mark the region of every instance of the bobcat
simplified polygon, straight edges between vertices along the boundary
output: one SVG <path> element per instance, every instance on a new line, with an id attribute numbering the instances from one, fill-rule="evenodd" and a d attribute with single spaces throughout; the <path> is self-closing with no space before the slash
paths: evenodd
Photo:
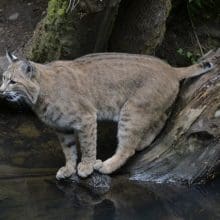
<path id="1" fill-rule="evenodd" d="M 0 90 L 3 95 L 12 102 L 24 99 L 41 120 L 56 131 L 62 147 L 66 160 L 65 166 L 59 169 L 55 178 L 60 179 L 69 177 L 76 172 L 77 151 L 75 137 L 77 134 L 80 144 L 82 157 L 80 162 L 77 167 L 78 176 L 86 177 L 92 173 L 94 169 L 105 174 L 110 174 L 122 166 L 135 152 L 143 149 L 151 144 L 163 127 L 168 116 L 166 112 L 174 102 L 177 96 L 179 89 L 179 83 L 181 79 L 199 75 L 208 71 L 213 68 L 213 64 L 209 62 L 199 63 L 186 68 L 175 68 L 157 58 L 151 56 L 119 53 L 103 53 L 87 55 L 72 61 L 56 61 L 44 65 L 29 61 L 20 60 L 10 53 L 6 53 L 10 63 L 8 70 L 3 73 L 3 81 Z M 100 160 L 96 160 L 96 146 L 97 120 L 113 120 L 118 122 L 118 146 L 115 154 L 110 158 L 103 162 Z"/>

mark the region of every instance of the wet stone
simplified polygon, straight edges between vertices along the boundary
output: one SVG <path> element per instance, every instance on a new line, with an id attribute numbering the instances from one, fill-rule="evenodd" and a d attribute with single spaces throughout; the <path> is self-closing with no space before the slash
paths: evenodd
<path id="1" fill-rule="evenodd" d="M 107 175 L 99 174 L 101 173 L 94 172 L 91 176 L 85 179 L 80 178 L 76 175 L 75 175 L 70 179 L 75 183 L 77 183 L 82 186 L 99 195 L 106 194 L 104 193 L 108 192 L 111 186 L 111 177 Z"/>
<path id="2" fill-rule="evenodd" d="M 17 13 L 14 13 L 8 17 L 8 21 L 9 20 L 13 21 L 18 19 L 19 15 L 19 13 L 15 12 Z"/>

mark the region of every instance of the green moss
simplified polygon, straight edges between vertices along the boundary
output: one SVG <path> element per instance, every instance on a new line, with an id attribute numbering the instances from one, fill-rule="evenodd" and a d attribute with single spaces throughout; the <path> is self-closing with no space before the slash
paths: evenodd
<path id="1" fill-rule="evenodd" d="M 71 47 L 72 43 L 72 39 L 68 36 L 72 36 L 74 31 L 74 21 L 73 17 L 71 13 L 66 13 L 67 8 L 69 0 L 50 0 L 48 4 L 47 16 L 43 20 L 38 28 L 36 36 L 34 36 L 31 43 L 31 47 L 29 51 L 27 51 L 27 56 L 32 60 L 39 62 L 43 62 L 55 60 L 59 59 L 62 53 L 66 53 L 65 48 Z"/>
<path id="2" fill-rule="evenodd" d="M 64 16 L 65 12 L 65 10 L 63 9 L 59 9 L 58 12 L 59 17 L 60 16 Z"/>
<path id="3" fill-rule="evenodd" d="M 68 5 L 68 0 L 50 0 L 48 4 L 48 11 L 46 19 L 50 22 L 49 23 L 56 21 L 55 22 L 59 20 L 62 21 L 62 19 L 64 19 L 69 15 L 66 12 Z"/>

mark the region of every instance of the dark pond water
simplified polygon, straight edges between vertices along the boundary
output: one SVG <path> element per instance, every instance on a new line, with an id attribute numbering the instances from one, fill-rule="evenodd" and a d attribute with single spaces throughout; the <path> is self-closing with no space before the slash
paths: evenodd
<path id="1" fill-rule="evenodd" d="M 195 219 L 203 220 L 220 219 L 220 178 L 206 185 L 201 186 L 187 187 L 178 187 L 170 185 L 149 184 L 144 186 L 127 181 L 116 179 L 112 189 L 108 193 L 102 194 L 97 194 L 84 187 L 70 182 L 60 183 L 55 180 L 55 172 L 58 167 L 62 165 L 63 161 L 62 155 L 59 144 L 53 133 L 46 128 L 35 118 L 31 115 L 24 113 L 17 115 L 13 112 L 9 111 L 9 108 L 5 108 L 5 110 L 1 109 L 0 120 L 0 220 L 32 220 L 39 219 L 67 220 L 71 219 L 78 220 L 139 220 L 146 219 L 150 220 Z M 53 172 L 53 175 L 45 177 L 31 177 L 29 176 L 47 175 Z M 109 129 L 105 136 L 109 137 Z M 108 140 L 107 143 L 112 143 L 112 140 Z M 23 176 L 23 178 L 18 178 L 18 176 Z M 108 149 L 107 145 L 104 149 Z"/>
<path id="2" fill-rule="evenodd" d="M 195 186 L 190 188 L 159 185 L 152 184 L 145 186 L 130 184 L 118 184 L 108 193 L 104 195 L 97 195 L 86 189 L 71 183 L 59 183 L 54 180 L 54 176 L 50 177 L 43 177 L 12 179 L 4 179 L 0 180 L 0 219 L 31 219 L 66 219 L 85 220 L 89 219 L 102 220 L 130 220 L 147 219 L 151 220 L 160 219 L 197 219 L 201 220 L 216 219 L 220 219 L 220 178 L 205 186 Z"/>

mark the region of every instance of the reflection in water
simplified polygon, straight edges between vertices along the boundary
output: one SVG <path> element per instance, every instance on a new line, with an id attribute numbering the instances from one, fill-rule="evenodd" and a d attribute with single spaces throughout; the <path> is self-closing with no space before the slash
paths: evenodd
<path id="1" fill-rule="evenodd" d="M 115 219 L 119 220 L 142 219 L 214 219 L 220 219 L 220 178 L 206 186 L 195 186 L 191 188 L 159 185 L 149 185 L 145 186 L 132 184 L 127 182 L 116 184 L 107 194 L 99 195 L 93 193 L 87 189 L 71 183 L 59 183 L 54 180 L 54 177 L 49 177 L 41 178 L 32 178 L 10 179 L 0 180 L 0 219 L 70 219 L 83 220 L 92 219 L 99 220 L 103 219 L 108 220 Z"/>

